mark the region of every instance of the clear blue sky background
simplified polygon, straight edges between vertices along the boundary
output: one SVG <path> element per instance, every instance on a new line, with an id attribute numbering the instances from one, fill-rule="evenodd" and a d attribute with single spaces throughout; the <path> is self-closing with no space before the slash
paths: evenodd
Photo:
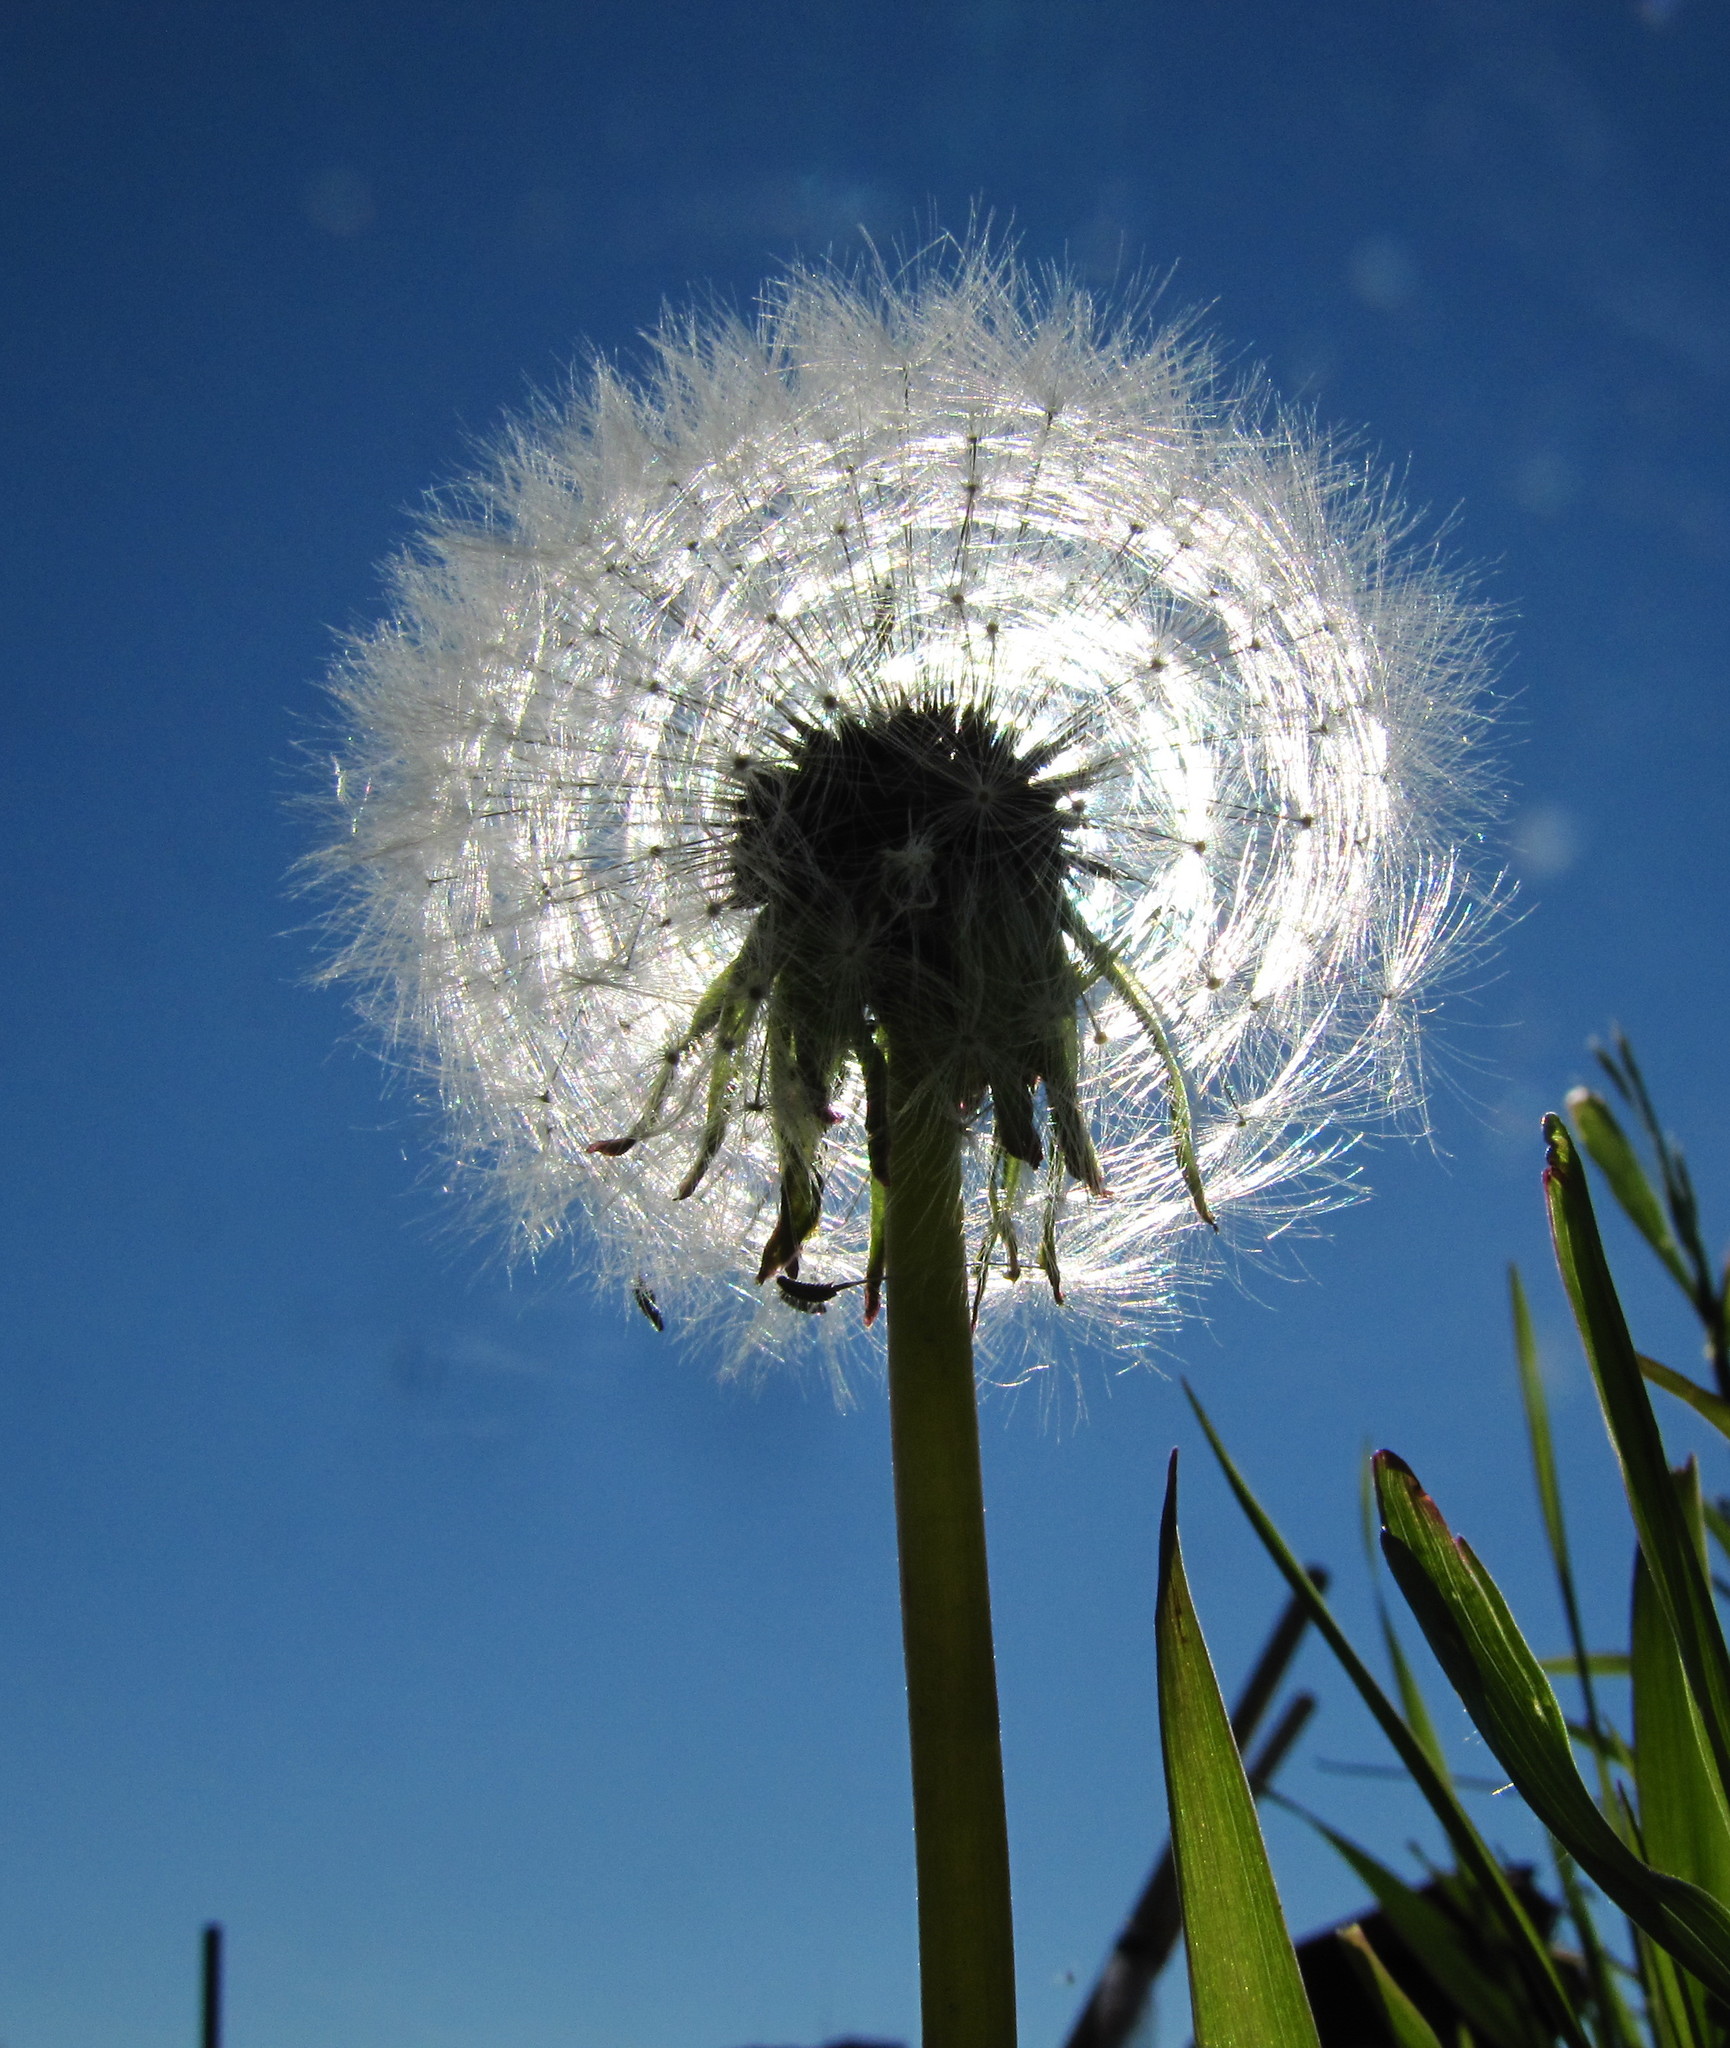
<path id="1" fill-rule="evenodd" d="M 1090 279 L 1172 270 L 1169 296 L 1327 419 L 1363 426 L 1507 609 L 1509 848 L 1528 914 L 1446 1030 L 1462 1085 L 1438 1099 L 1442 1155 L 1382 1150 L 1374 1204 L 1337 1217 L 1281 1279 L 1222 1280 L 1165 1355 L 1100 1355 L 1085 1402 L 994 1404 L 985 1435 L 1028 2043 L 1056 2041 L 1161 1837 L 1150 1622 L 1158 1490 L 1169 1446 L 1183 1445 L 1189 1570 L 1229 1684 L 1279 1602 L 1166 1373 L 1189 1372 L 1296 1544 L 1340 1573 L 1342 1610 L 1366 1624 L 1355 1471 L 1366 1441 L 1402 1448 L 1550 1646 L 1559 1638 L 1518 1431 L 1501 1289 L 1510 1255 L 1533 1274 L 1598 1636 L 1621 1629 L 1629 1545 L 1591 1400 L 1546 1269 L 1535 1117 L 1587 1071 L 1587 1037 L 1620 1018 L 1693 1149 L 1720 1233 L 1730 1216 L 1725 1048 L 1730 519 L 1730 19 L 1722 0 L 882 0 L 882 4 L 323 0 L 59 6 L 0 26 L 6 318 L 0 351 L 8 503 L 0 616 L 8 749 L 0 1438 L 0 2038 L 8 2048 L 166 2048 L 192 2039 L 197 1926 L 228 1923 L 234 2048 L 729 2048 L 914 2031 L 911 1863 L 884 1408 L 781 1379 L 752 1396 L 560 1276 L 509 1276 L 443 1216 L 418 1118 L 309 975 L 315 951 L 285 890 L 333 630 L 364 621 L 419 493 L 588 345 L 619 351 L 693 284 L 740 302 L 786 257 L 965 221 L 975 200 Z M 1422 1822 L 1405 1794 L 1316 1768 L 1382 1752 L 1315 1652 L 1323 1709 L 1288 1786 L 1391 1855 Z M 1358 1895 L 1296 1821 L 1269 1824 L 1294 1924 L 1319 1925 Z M 1690 1330 L 1627 1250 L 1646 1347 L 1691 1363 Z M 1486 1801 L 1483 1822 L 1513 1849 L 1532 1842 L 1518 1812 Z M 1457 1711 L 1442 1710 L 1461 1768 L 1488 1767 Z"/>

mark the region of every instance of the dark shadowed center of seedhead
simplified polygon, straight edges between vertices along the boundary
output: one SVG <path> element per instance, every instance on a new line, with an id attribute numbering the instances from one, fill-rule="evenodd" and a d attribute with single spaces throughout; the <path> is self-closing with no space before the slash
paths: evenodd
<path id="1" fill-rule="evenodd" d="M 965 1124 L 991 1108 L 990 1224 L 980 1256 L 978 1289 L 996 1247 L 1011 1278 L 1021 1270 L 1012 1214 L 1022 1171 L 1048 1166 L 1050 1180 L 1037 1263 L 1061 1300 L 1055 1242 L 1055 1199 L 1067 1177 L 1102 1195 L 1106 1189 L 1078 1097 L 1081 1013 L 1086 985 L 1104 978 L 1130 1000 L 1170 1062 L 1162 1029 L 1111 953 L 1079 923 L 1068 885 L 1083 862 L 1074 845 L 1088 774 L 1052 772 L 1065 741 L 1021 747 L 980 708 L 918 701 L 823 723 L 798 717 L 773 757 L 737 760 L 725 849 L 732 906 L 754 913 L 743 947 L 705 993 L 684 1036 L 667 1047 L 643 1112 L 628 1134 L 589 1147 L 615 1157 L 683 1118 L 697 1088 L 704 1104 L 703 1138 L 678 1195 L 692 1195 L 717 1157 L 734 1114 L 766 1114 L 773 1130 L 780 1173 L 779 1210 L 757 1270 L 796 1305 L 820 1311 L 843 1284 L 864 1285 L 868 1320 L 875 1314 L 881 1277 L 880 1198 L 893 1173 L 888 1112 L 889 1062 Z M 872 1252 L 862 1282 L 800 1281 L 800 1250 L 821 1219 L 823 1147 L 851 1072 L 860 1075 L 873 1191 Z"/>
<path id="2" fill-rule="evenodd" d="M 1074 978 L 1063 953 L 1060 911 L 1069 855 L 1064 783 L 1042 779 L 1043 754 L 1022 754 L 979 710 L 915 704 L 875 719 L 847 718 L 830 727 L 801 726 L 782 762 L 744 767 L 730 855 L 735 899 L 773 923 L 784 970 L 829 989 L 833 1004 L 863 1009 L 875 1023 L 924 1041 L 932 1059 L 961 1045 L 992 1068 L 1016 1056 L 1009 1041 L 1074 1009 Z"/>

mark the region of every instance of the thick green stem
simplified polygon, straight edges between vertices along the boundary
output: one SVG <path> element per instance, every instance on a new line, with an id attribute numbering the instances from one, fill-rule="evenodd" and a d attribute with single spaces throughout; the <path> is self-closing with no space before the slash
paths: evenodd
<path id="1" fill-rule="evenodd" d="M 889 1380 L 916 1836 L 923 2048 L 1013 2048 L 1016 2032 L 1010 1884 L 960 1183 L 960 1135 L 954 1112 L 931 1088 L 919 1066 L 891 1044 L 889 1062 L 889 1180 L 885 1218 Z"/>

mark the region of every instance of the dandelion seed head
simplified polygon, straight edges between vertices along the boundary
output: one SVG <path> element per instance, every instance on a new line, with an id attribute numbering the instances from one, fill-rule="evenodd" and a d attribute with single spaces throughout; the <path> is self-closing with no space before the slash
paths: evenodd
<path id="1" fill-rule="evenodd" d="M 1484 617 L 1408 538 L 1391 498 L 1256 393 L 1229 392 L 1187 334 L 1109 320 L 1061 279 L 1037 288 L 1005 253 L 975 243 L 898 276 L 796 270 L 768 294 L 757 318 L 669 321 L 642 383 L 601 365 L 577 395 L 522 422 L 395 567 L 394 615 L 344 660 L 330 869 L 344 889 L 337 962 L 399 1045 L 438 1080 L 458 1160 L 535 1251 L 580 1226 L 608 1277 L 668 1321 L 709 1333 L 717 1304 L 739 1312 L 748 1343 L 791 1352 L 837 1335 L 869 1264 L 878 1067 L 886 1044 L 913 1045 L 967 1134 L 966 1204 L 981 1330 L 1006 1361 L 1029 1330 L 1157 1322 L 1205 1228 L 1173 1142 L 1174 1071 L 1187 1077 L 1199 1182 L 1227 1230 L 1274 1231 L 1349 1190 L 1345 1151 L 1368 1124 L 1422 1109 L 1420 1029 L 1445 967 L 1481 933 L 1486 895 L 1466 857 L 1482 814 Z"/>

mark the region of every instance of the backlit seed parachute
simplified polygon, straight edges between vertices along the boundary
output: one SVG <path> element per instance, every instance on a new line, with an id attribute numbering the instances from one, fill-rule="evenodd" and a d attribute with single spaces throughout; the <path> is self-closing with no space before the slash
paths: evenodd
<path id="1" fill-rule="evenodd" d="M 578 396 L 523 423 L 395 568 L 395 616 L 341 665 L 340 833 L 324 856 L 345 890 L 336 972 L 356 979 L 399 1046 L 438 1079 L 459 1163 L 538 1249 L 586 1214 L 603 1269 L 657 1321 L 707 1333 L 717 1303 L 750 1306 L 752 1340 L 783 1349 L 876 1308 L 873 1182 L 893 1173 L 884 1117 L 885 1059 L 916 1060 L 968 1131 L 966 1198 L 976 1315 L 988 1336 L 1025 1314 L 1144 1319 L 1167 1306 L 1174 1266 L 1215 1220 L 1275 1228 L 1347 1187 L 1338 1155 L 1367 1122 L 1420 1107 L 1419 1025 L 1442 967 L 1479 931 L 1482 901 L 1462 858 L 1485 799 L 1477 762 L 1484 622 L 1433 564 L 1403 556 L 1388 497 L 1264 402 L 1230 394 L 1183 335 L 1104 323 L 1084 295 L 975 244 L 895 278 L 798 270 L 768 294 L 758 319 L 670 322 L 641 384 L 599 367 Z"/>

